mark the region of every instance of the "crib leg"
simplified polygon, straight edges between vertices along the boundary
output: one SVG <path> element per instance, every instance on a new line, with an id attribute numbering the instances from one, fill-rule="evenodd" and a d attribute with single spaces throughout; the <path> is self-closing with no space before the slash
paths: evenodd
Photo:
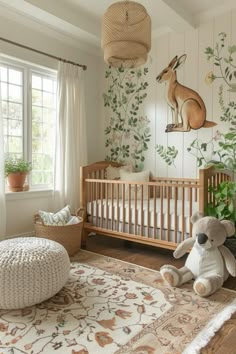
<path id="1" fill-rule="evenodd" d="M 88 235 L 88 230 L 87 232 L 84 228 L 82 231 L 81 248 L 82 246 L 82 248 L 86 248 L 86 244 Z"/>

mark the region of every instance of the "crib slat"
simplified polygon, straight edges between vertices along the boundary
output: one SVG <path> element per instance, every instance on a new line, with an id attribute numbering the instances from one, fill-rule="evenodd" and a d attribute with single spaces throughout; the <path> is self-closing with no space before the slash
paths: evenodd
<path id="1" fill-rule="evenodd" d="M 94 222 L 93 217 L 94 219 L 94 204 L 93 200 L 94 202 L 93 187 L 93 183 L 91 183 L 91 220 L 92 224 Z"/>
<path id="2" fill-rule="evenodd" d="M 95 183 L 95 208 L 96 212 L 95 221 L 96 227 L 98 224 L 98 185 L 99 184 Z"/>
<path id="3" fill-rule="evenodd" d="M 135 213 L 134 218 L 135 216 L 134 225 L 134 232 L 136 236 L 137 234 L 137 185 L 135 185 L 135 196 L 134 201 L 135 207 L 134 205 L 135 210 L 134 211 Z"/>
<path id="4" fill-rule="evenodd" d="M 141 212 L 140 210 L 141 214 L 141 223 L 140 234 L 143 235 L 144 235 L 144 217 L 143 202 L 143 195 L 144 197 L 143 189 L 143 185 L 141 185 Z"/>
<path id="5" fill-rule="evenodd" d="M 111 230 L 115 229 L 114 228 L 114 185 L 112 182 L 111 187 Z"/>
<path id="6" fill-rule="evenodd" d="M 122 231 L 125 232 L 125 221 L 126 217 L 125 204 L 125 184 L 122 184 L 122 210 L 123 214 L 122 227 Z"/>
<path id="7" fill-rule="evenodd" d="M 104 184 L 101 184 L 101 193 L 100 191 L 101 195 L 101 220 L 100 224 L 103 229 L 103 221 L 104 209 L 103 205 L 104 195 Z"/>
<path id="8" fill-rule="evenodd" d="M 170 222 L 170 187 L 167 187 L 167 240 L 169 243 L 170 239 L 170 225 L 171 227 Z"/>
<path id="9" fill-rule="evenodd" d="M 106 186 L 107 187 L 106 190 L 106 229 L 108 229 L 108 212 L 109 214 L 108 207 L 108 190 L 110 190 L 110 183 L 107 183 Z"/>
<path id="10" fill-rule="evenodd" d="M 160 189 L 160 200 L 161 198 L 160 207 L 160 239 L 163 240 L 163 186 L 161 186 Z"/>
<path id="11" fill-rule="evenodd" d="M 128 229 L 130 234 L 131 232 L 131 218 L 132 214 L 130 213 L 132 213 L 131 206 L 131 186 L 132 185 L 128 184 L 128 206 L 129 214 Z"/>
<path id="12" fill-rule="evenodd" d="M 148 194 L 147 207 L 147 236 L 149 239 L 150 235 L 150 190 L 147 186 L 148 190 Z"/>
<path id="13" fill-rule="evenodd" d="M 181 203 L 182 207 L 181 206 L 182 222 L 182 233 L 181 238 L 182 242 L 184 240 L 185 230 L 185 216 L 184 212 L 185 198 L 185 190 L 183 186 L 182 188 L 182 199 Z"/>
<path id="14" fill-rule="evenodd" d="M 178 193 L 178 189 L 176 186 L 174 189 L 174 242 L 177 243 L 177 232 L 178 228 L 177 217 L 178 213 L 177 215 L 177 205 Z"/>
<path id="15" fill-rule="evenodd" d="M 189 223 L 190 237 L 192 237 L 192 228 L 191 217 L 193 213 L 193 209 L 192 196 L 193 191 L 192 188 L 189 187 Z"/>
<path id="16" fill-rule="evenodd" d="M 195 202 L 199 201 L 198 200 L 198 189 L 196 188 L 194 188 L 195 196 Z M 196 184 L 197 186 L 197 183 Z"/>
<path id="17" fill-rule="evenodd" d="M 156 186 L 154 186 L 153 196 L 154 208 L 154 232 L 153 237 L 156 238 L 157 228 L 157 220 L 156 205 L 156 201 L 157 195 L 156 190 Z"/>
<path id="18" fill-rule="evenodd" d="M 117 210 L 116 221 L 117 225 L 116 230 L 119 231 L 120 215 L 120 209 L 119 205 L 120 193 L 119 195 L 120 191 L 120 185 L 118 182 L 116 185 L 116 206 Z"/>

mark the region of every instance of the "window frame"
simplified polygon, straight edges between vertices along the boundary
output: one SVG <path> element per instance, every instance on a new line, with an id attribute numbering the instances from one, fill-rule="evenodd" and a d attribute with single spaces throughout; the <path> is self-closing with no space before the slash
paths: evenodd
<path id="1" fill-rule="evenodd" d="M 0 54 L 0 66 L 6 66 L 10 68 L 22 71 L 22 96 L 22 125 L 23 123 L 22 132 L 22 136 L 23 142 L 22 146 L 23 158 L 28 161 L 32 162 L 32 74 L 43 76 L 57 81 L 57 71 L 53 69 L 25 61 L 20 59 L 7 56 Z M 30 172 L 28 178 L 28 182 L 31 191 L 50 191 L 53 189 L 53 185 L 45 184 L 32 185 L 32 177 Z M 54 160 L 53 169 L 56 162 Z M 5 194 L 9 193 L 6 189 Z M 57 106 L 56 108 L 56 116 L 57 114 Z"/>

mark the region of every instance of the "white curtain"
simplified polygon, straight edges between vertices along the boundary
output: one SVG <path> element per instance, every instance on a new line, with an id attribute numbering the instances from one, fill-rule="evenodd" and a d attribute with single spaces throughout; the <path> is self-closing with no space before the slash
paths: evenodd
<path id="1" fill-rule="evenodd" d="M 80 166 L 87 164 L 87 150 L 86 127 L 85 108 L 84 85 L 84 72 L 82 68 L 67 63 L 59 62 L 58 73 L 58 129 L 56 149 L 55 184 L 55 202 L 54 209 L 58 210 L 67 204 L 71 206 L 74 212 L 80 205 Z"/>
<path id="2" fill-rule="evenodd" d="M 5 192 L 5 181 L 4 176 L 5 178 L 4 169 L 4 147 L 3 128 L 3 124 L 1 108 L 2 104 L 1 103 L 1 86 L 0 89 L 0 240 L 4 240 L 6 233 L 6 213 Z"/>

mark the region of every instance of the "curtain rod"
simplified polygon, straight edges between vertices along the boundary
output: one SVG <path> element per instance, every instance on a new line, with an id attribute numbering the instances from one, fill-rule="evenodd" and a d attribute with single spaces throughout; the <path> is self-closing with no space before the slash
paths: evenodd
<path id="1" fill-rule="evenodd" d="M 0 41 L 1 40 L 6 42 L 20 47 L 37 53 L 44 55 L 57 60 L 77 66 L 82 67 L 84 71 L 85 70 L 87 69 L 87 66 L 82 64 L 80 64 L 64 59 L 47 53 L 30 47 L 23 45 L 19 43 L 17 43 L 13 41 L 0 37 Z"/>

